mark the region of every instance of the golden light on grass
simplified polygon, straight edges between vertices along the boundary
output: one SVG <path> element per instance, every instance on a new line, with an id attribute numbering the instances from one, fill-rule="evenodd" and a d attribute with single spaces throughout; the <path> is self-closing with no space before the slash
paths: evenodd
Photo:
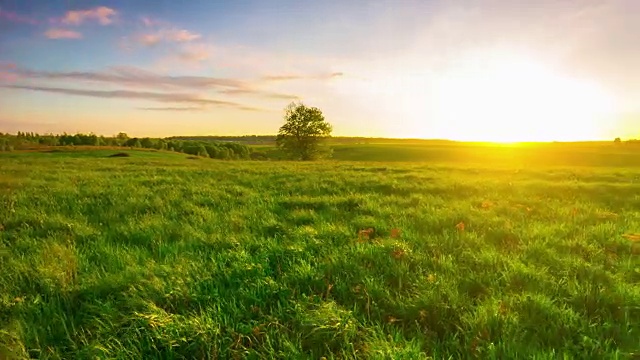
<path id="1" fill-rule="evenodd" d="M 640 234 L 623 234 L 622 236 L 631 241 L 632 242 L 640 242 Z"/>
<path id="2" fill-rule="evenodd" d="M 481 208 L 484 209 L 488 209 L 493 207 L 494 205 L 494 203 L 490 201 L 486 200 L 481 203 Z"/>
<path id="3" fill-rule="evenodd" d="M 618 217 L 618 214 L 612 212 L 606 211 L 601 211 L 596 214 L 598 218 L 603 219 L 614 219 Z"/>

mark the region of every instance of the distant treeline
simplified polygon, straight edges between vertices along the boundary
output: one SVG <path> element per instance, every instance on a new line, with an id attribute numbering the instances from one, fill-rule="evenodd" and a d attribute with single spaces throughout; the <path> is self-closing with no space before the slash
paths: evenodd
<path id="1" fill-rule="evenodd" d="M 142 138 L 130 137 L 124 132 L 112 137 L 99 136 L 94 134 L 83 134 L 79 133 L 74 135 L 66 134 L 55 135 L 51 134 L 39 134 L 31 132 L 19 132 L 15 135 L 0 133 L 0 151 L 27 150 L 41 147 L 60 146 L 99 146 L 118 147 L 139 148 L 174 151 L 182 153 L 219 159 L 251 159 L 251 151 L 246 145 L 235 142 L 224 142 L 153 138 L 146 137 Z"/>
<path id="2" fill-rule="evenodd" d="M 275 145 L 276 139 L 276 135 L 248 135 L 244 136 L 175 136 L 166 138 L 166 140 L 185 140 L 189 141 L 210 142 L 234 142 L 249 145 Z"/>
<path id="3" fill-rule="evenodd" d="M 393 138 L 371 137 L 337 137 L 333 136 L 328 140 L 331 145 L 381 144 L 405 144 L 428 145 L 454 145 L 459 144 L 462 142 L 452 140 L 440 139 L 409 139 Z M 243 136 L 176 136 L 165 139 L 185 140 L 205 142 L 235 142 L 248 145 L 275 145 L 276 141 L 276 135 L 247 135 Z M 583 141 L 561 142 L 554 141 L 548 144 L 563 145 L 593 145 L 597 143 L 606 143 L 606 141 Z M 617 143 L 640 144 L 640 140 L 633 139 L 622 141 L 617 137 L 613 142 Z M 464 141 L 465 144 L 473 145 L 490 144 L 486 142 L 472 142 Z M 539 144 L 535 142 L 525 142 L 522 144 Z"/>
<path id="4" fill-rule="evenodd" d="M 211 141 L 234 142 L 250 145 L 275 145 L 276 141 L 276 135 L 246 135 L 244 136 L 177 136 L 166 138 L 171 139 L 197 141 Z M 428 139 L 406 139 L 384 138 L 356 137 L 332 137 L 328 140 L 330 144 L 338 145 L 361 144 L 392 144 L 415 143 L 428 143 L 432 144 L 441 143 L 456 143 L 450 140 Z"/>

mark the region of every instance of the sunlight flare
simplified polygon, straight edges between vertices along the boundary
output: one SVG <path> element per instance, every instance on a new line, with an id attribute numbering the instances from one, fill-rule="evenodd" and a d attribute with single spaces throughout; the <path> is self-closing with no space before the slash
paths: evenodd
<path id="1" fill-rule="evenodd" d="M 616 108 L 613 96 L 596 82 L 564 75 L 527 58 L 500 54 L 490 56 L 465 58 L 440 71 L 405 73 L 388 77 L 372 83 L 374 96 L 387 104 L 387 108 L 396 108 L 396 120 L 391 131 L 397 137 L 442 138 L 466 141 L 511 142 L 538 141 L 566 141 L 607 138 Z"/>
<path id="2" fill-rule="evenodd" d="M 524 141 L 566 141 L 589 138 L 594 139 L 600 138 L 606 124 L 606 117 L 612 113 L 614 108 L 612 97 L 595 83 L 559 75 L 538 64 L 529 61 L 505 59 L 492 64 L 481 64 L 444 74 L 437 81 L 436 90 L 434 94 L 436 98 L 434 116 L 449 126 L 450 138 L 462 140 L 476 140 L 505 142 Z"/>

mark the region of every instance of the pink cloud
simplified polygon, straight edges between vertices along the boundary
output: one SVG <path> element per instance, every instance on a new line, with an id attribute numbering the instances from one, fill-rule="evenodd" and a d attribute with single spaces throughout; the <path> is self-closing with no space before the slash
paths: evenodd
<path id="1" fill-rule="evenodd" d="M 187 42 L 195 40 L 200 38 L 202 36 L 199 34 L 193 33 L 189 31 L 185 30 L 173 29 L 165 32 L 165 38 L 171 41 L 180 42 Z"/>
<path id="2" fill-rule="evenodd" d="M 180 29 L 168 22 L 147 16 L 140 17 L 143 26 L 146 28 L 154 28 L 156 29 L 139 34 L 135 37 L 138 42 L 144 45 L 154 45 L 162 41 L 169 42 L 189 42 L 202 38 L 201 34 L 195 33 L 185 29 Z"/>
<path id="3" fill-rule="evenodd" d="M 79 25 L 86 20 L 96 20 L 102 25 L 110 25 L 113 21 L 113 17 L 118 14 L 114 9 L 102 6 L 87 10 L 80 10 L 68 11 L 62 19 L 62 23 L 70 25 Z"/>
<path id="4" fill-rule="evenodd" d="M 207 60 L 211 57 L 212 52 L 210 48 L 203 44 L 191 44 L 184 47 L 182 51 L 177 55 L 182 60 L 188 62 L 199 62 Z"/>
<path id="5" fill-rule="evenodd" d="M 167 23 L 163 21 L 146 16 L 142 16 L 144 17 L 141 17 L 141 21 L 145 27 L 152 27 L 156 26 L 167 25 Z"/>
<path id="6" fill-rule="evenodd" d="M 142 17 L 142 19 L 141 20 L 146 27 L 149 27 L 154 25 L 154 21 L 151 19 L 147 17 Z"/>
<path id="7" fill-rule="evenodd" d="M 45 36 L 50 39 L 78 39 L 82 38 L 82 34 L 78 32 L 70 30 L 58 28 L 51 28 L 44 33 Z"/>
<path id="8" fill-rule="evenodd" d="M 18 76 L 16 74 L 9 72 L 7 72 L 0 70 L 0 82 L 14 82 L 18 80 Z"/>
<path id="9" fill-rule="evenodd" d="M 172 29 L 164 29 L 153 33 L 149 33 L 138 35 L 136 39 L 141 44 L 146 46 L 150 46 L 158 44 L 162 41 L 169 42 L 190 42 L 197 39 L 201 38 L 201 34 L 194 33 L 187 30 L 171 28 Z"/>
<path id="10" fill-rule="evenodd" d="M 18 80 L 18 75 L 16 73 L 17 68 L 16 64 L 12 63 L 10 63 L 0 62 L 0 82 L 13 82 L 17 80 Z"/>
<path id="11" fill-rule="evenodd" d="M 150 46 L 155 45 L 161 41 L 162 39 L 160 35 L 156 34 L 143 34 L 138 37 L 138 42 L 146 46 Z"/>
<path id="12" fill-rule="evenodd" d="M 16 64 L 15 63 L 7 62 L 0 62 L 0 70 L 15 70 L 18 68 Z"/>
<path id="13" fill-rule="evenodd" d="M 10 22 L 28 24 L 32 25 L 36 25 L 40 22 L 34 18 L 13 12 L 0 9 L 0 18 L 1 20 L 5 20 Z"/>

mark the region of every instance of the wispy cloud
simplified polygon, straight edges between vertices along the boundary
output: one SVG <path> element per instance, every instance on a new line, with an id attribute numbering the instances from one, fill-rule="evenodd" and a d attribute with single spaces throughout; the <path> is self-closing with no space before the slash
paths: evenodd
<path id="1" fill-rule="evenodd" d="M 195 76 L 175 76 L 161 75 L 134 67 L 113 67 L 106 71 L 84 72 L 54 72 L 23 69 L 18 68 L 13 70 L 17 75 L 27 78 L 55 80 L 73 80 L 97 82 L 101 82 L 124 86 L 152 88 L 176 88 L 199 89 L 209 89 L 219 87 L 242 88 L 248 88 L 249 84 L 241 80 L 235 79 Z"/>
<path id="2" fill-rule="evenodd" d="M 200 107 L 138 107 L 135 109 L 146 111 L 156 111 L 177 112 L 201 112 L 209 109 L 206 107 L 202 106 Z M 267 109 L 249 106 L 240 105 L 235 107 L 240 110 L 247 111 L 260 111 L 258 112 L 273 111 Z"/>
<path id="3" fill-rule="evenodd" d="M 137 41 L 141 44 L 147 46 L 152 46 L 157 44 L 161 41 L 161 37 L 157 34 L 141 34 L 137 36 Z"/>
<path id="4" fill-rule="evenodd" d="M 38 25 L 40 22 L 36 19 L 32 17 L 25 15 L 19 14 L 15 12 L 5 10 L 0 7 L 0 20 L 5 21 L 16 23 L 26 24 L 33 25 Z"/>
<path id="5" fill-rule="evenodd" d="M 65 29 L 57 28 L 49 28 L 44 34 L 47 38 L 52 39 L 80 39 L 84 36 L 79 32 Z"/>
<path id="6" fill-rule="evenodd" d="M 121 90 L 107 91 L 99 90 L 77 89 L 38 86 L 18 85 L 4 85 L 5 88 L 54 93 L 81 96 L 114 99 L 112 98 L 148 100 L 165 103 L 185 103 L 203 106 L 225 106 L 245 110 L 254 109 L 235 102 L 214 99 L 204 98 L 194 94 L 182 93 L 165 93 L 138 91 Z"/>
<path id="7" fill-rule="evenodd" d="M 289 94 L 285 94 L 267 91 L 258 90 L 254 89 L 226 89 L 220 91 L 220 93 L 230 95 L 255 95 L 266 98 L 276 99 L 295 100 L 300 98 L 295 95 Z"/>
<path id="8" fill-rule="evenodd" d="M 312 75 L 269 75 L 262 77 L 262 80 L 269 81 L 281 81 L 304 80 L 325 80 L 344 76 L 343 72 L 335 72 L 331 73 Z"/>
<path id="9" fill-rule="evenodd" d="M 279 99 L 294 99 L 296 95 L 280 94 L 254 88 L 249 81 L 237 79 L 196 76 L 176 76 L 160 75 L 144 70 L 133 67 L 115 67 L 103 72 L 56 72 L 38 71 L 15 68 L 10 71 L 20 77 L 35 79 L 60 80 L 72 80 L 109 83 L 116 85 L 142 88 L 159 89 L 182 89 L 197 90 L 218 89 L 221 93 L 229 95 L 256 95 L 268 98 Z"/>
<path id="10" fill-rule="evenodd" d="M 11 63 L 4 63 L 0 62 L 0 82 L 14 82 L 18 80 L 18 76 L 13 71 L 17 68 L 15 64 Z"/>
<path id="11" fill-rule="evenodd" d="M 140 18 L 140 21 L 145 29 L 145 30 L 129 37 L 135 42 L 144 46 L 153 46 L 162 42 L 171 43 L 188 43 L 199 39 L 203 36 L 198 33 L 185 29 L 179 27 L 165 21 L 145 16 Z"/>
<path id="12" fill-rule="evenodd" d="M 151 111 L 166 111 L 185 112 L 197 112 L 205 110 L 205 108 L 201 107 L 139 107 L 136 109 L 140 110 Z"/>
<path id="13" fill-rule="evenodd" d="M 170 41 L 181 42 L 187 42 L 195 40 L 201 38 L 200 34 L 195 33 L 182 29 L 172 29 L 164 32 L 164 38 Z"/>
<path id="14" fill-rule="evenodd" d="M 3 82 L 14 82 L 18 80 L 17 76 L 14 74 L 0 70 L 0 83 Z"/>
<path id="15" fill-rule="evenodd" d="M 11 62 L 0 62 L 0 71 L 3 70 L 10 70 L 14 71 L 18 68 L 16 64 Z"/>
<path id="16" fill-rule="evenodd" d="M 165 29 L 159 30 L 155 32 L 139 34 L 135 38 L 137 42 L 145 46 L 152 46 L 157 44 L 161 42 L 177 42 L 179 43 L 190 42 L 201 38 L 201 35 L 184 29 L 171 28 L 169 29 Z"/>
<path id="17" fill-rule="evenodd" d="M 143 16 L 139 19 L 145 27 L 151 27 L 164 25 L 168 24 L 164 21 L 147 16 Z"/>
<path id="18" fill-rule="evenodd" d="M 211 48 L 203 44 L 187 44 L 178 54 L 179 59 L 185 62 L 192 63 L 196 63 L 204 61 L 210 59 L 212 52 Z"/>
<path id="19" fill-rule="evenodd" d="M 108 25 L 113 23 L 114 18 L 117 14 L 117 11 L 111 8 L 104 6 L 94 8 L 85 10 L 78 10 L 68 11 L 65 15 L 60 21 L 65 24 L 70 25 L 79 25 L 83 23 L 88 20 L 93 20 L 98 22 L 102 25 Z"/>

